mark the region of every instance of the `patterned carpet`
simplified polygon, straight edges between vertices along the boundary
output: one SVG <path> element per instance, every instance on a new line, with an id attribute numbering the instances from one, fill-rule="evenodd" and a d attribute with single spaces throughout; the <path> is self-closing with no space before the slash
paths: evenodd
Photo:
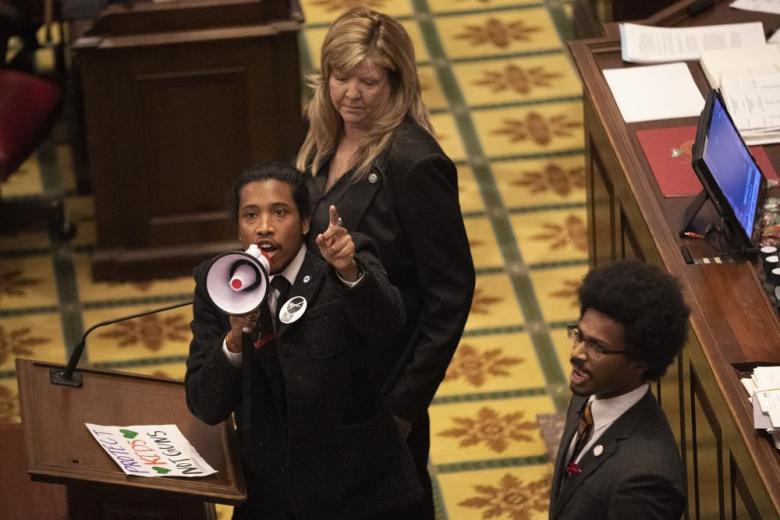
<path id="1" fill-rule="evenodd" d="M 364 4 L 399 18 L 415 41 L 426 102 L 433 113 L 433 124 L 442 146 L 458 164 L 462 207 L 477 270 L 477 288 L 465 334 L 430 412 L 432 417 L 431 469 L 435 483 L 440 519 L 501 518 L 519 520 L 545 518 L 552 468 L 541 431 L 550 424 L 536 417 L 561 411 L 569 396 L 565 377 L 569 348 L 564 325 L 577 319 L 576 290 L 587 264 L 581 88 L 563 43 L 570 35 L 570 5 L 564 1 L 456 0 L 304 0 L 306 29 L 300 40 L 305 69 L 316 69 L 320 46 L 329 22 L 348 6 Z M 70 246 L 40 230 L 0 237 L 0 422 L 19 422 L 14 357 L 64 362 L 69 351 L 62 345 L 74 345 L 85 327 L 96 322 L 191 297 L 193 283 L 189 278 L 129 284 L 94 283 L 89 276 L 89 257 L 95 236 L 90 197 L 75 195 L 75 179 L 63 127 L 2 187 L 2 198 L 33 195 L 42 191 L 65 191 L 70 212 L 80 231 Z M 95 366 L 182 378 L 189 339 L 190 310 L 186 308 L 101 329 L 90 337 L 85 357 Z M 36 56 L 41 69 L 52 66 L 48 49 Z M 230 518 L 230 508 L 219 507 L 220 518 Z"/>

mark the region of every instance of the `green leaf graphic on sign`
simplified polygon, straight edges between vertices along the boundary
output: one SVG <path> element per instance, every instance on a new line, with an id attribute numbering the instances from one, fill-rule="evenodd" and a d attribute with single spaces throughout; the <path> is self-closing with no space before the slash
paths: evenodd
<path id="1" fill-rule="evenodd" d="M 152 466 L 152 469 L 156 471 L 158 473 L 163 475 L 168 473 L 172 470 L 165 468 L 156 466 Z"/>
<path id="2" fill-rule="evenodd" d="M 130 439 L 134 439 L 138 434 L 137 432 L 131 430 L 125 429 L 119 429 L 120 433 L 126 438 Z"/>

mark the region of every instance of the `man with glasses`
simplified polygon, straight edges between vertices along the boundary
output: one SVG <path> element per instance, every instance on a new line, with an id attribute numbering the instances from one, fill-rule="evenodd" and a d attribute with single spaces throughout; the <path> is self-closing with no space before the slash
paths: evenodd
<path id="1" fill-rule="evenodd" d="M 557 457 L 550 501 L 550 519 L 679 519 L 685 507 L 682 466 L 675 441 L 667 420 L 649 388 L 649 382 L 661 378 L 686 341 L 689 311 L 676 279 L 656 267 L 634 261 L 621 261 L 596 268 L 586 276 L 579 290 L 580 322 L 567 330 L 572 340 L 570 386 L 573 393 Z"/>

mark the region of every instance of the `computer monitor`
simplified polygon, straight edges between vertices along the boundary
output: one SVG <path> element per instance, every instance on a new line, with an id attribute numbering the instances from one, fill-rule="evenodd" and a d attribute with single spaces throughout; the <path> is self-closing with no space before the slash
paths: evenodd
<path id="1" fill-rule="evenodd" d="M 760 239 L 761 227 L 760 225 L 767 185 L 765 178 L 756 163 L 729 114 L 718 90 L 710 90 L 700 120 L 693 149 L 693 168 L 717 211 L 739 241 L 738 247 L 745 249 L 757 246 Z"/>

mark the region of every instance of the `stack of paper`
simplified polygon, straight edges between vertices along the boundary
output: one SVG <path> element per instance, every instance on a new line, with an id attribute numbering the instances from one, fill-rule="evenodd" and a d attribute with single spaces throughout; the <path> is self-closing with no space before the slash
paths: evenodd
<path id="1" fill-rule="evenodd" d="M 655 63 L 675 61 L 698 60 L 703 52 L 709 50 L 756 46 L 766 44 L 766 39 L 762 24 L 758 22 L 679 28 L 669 28 L 646 26 L 628 23 L 620 24 L 622 60 L 634 63 Z"/>
<path id="2" fill-rule="evenodd" d="M 780 0 L 736 0 L 730 4 L 730 7 L 737 9 L 752 11 L 764 12 L 776 14 L 780 14 Z"/>
<path id="3" fill-rule="evenodd" d="M 602 70 L 623 118 L 628 123 L 655 120 L 698 116 L 703 108 L 704 100 L 696 85 L 686 63 L 665 64 Z"/>
<path id="4" fill-rule="evenodd" d="M 753 145 L 780 142 L 780 46 L 764 44 L 756 46 L 705 51 L 701 54 L 700 64 L 712 88 L 720 88 L 728 110 L 746 143 Z"/>
<path id="5" fill-rule="evenodd" d="M 712 50 L 702 51 L 700 58 L 700 64 L 711 87 L 716 89 L 721 87 L 723 78 L 736 78 L 776 72 L 780 72 L 780 46 L 764 44 L 746 47 Z"/>
<path id="6" fill-rule="evenodd" d="M 770 435 L 775 448 L 780 450 L 780 429 L 777 422 L 780 399 L 780 366 L 771 366 L 769 367 L 755 367 L 751 378 L 741 378 L 741 382 L 746 389 L 753 407 L 753 420 L 755 429 L 766 430 Z"/>
<path id="7" fill-rule="evenodd" d="M 727 108 L 746 143 L 750 145 L 765 144 L 780 142 L 780 72 L 733 78 L 729 77 L 722 78 L 721 89 Z"/>
<path id="8" fill-rule="evenodd" d="M 752 398 L 754 413 L 754 428 L 761 429 L 776 430 L 780 429 L 780 366 L 771 366 L 767 367 L 756 367 L 753 372 L 751 379 L 754 387 Z"/>

